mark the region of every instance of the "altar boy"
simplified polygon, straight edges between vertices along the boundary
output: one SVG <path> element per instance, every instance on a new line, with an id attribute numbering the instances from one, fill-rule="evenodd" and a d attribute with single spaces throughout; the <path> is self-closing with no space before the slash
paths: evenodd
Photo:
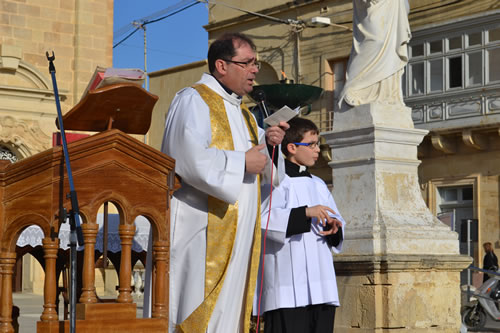
<path id="1" fill-rule="evenodd" d="M 262 282 L 263 289 L 260 301 L 260 312 L 264 314 L 265 333 L 312 333 L 333 332 L 335 310 L 339 303 L 332 252 L 338 253 L 341 249 L 345 222 L 339 213 L 329 189 L 321 179 L 309 173 L 306 169 L 314 165 L 319 156 L 319 130 L 313 122 L 302 118 L 295 118 L 289 121 L 290 128 L 286 132 L 282 145 L 282 151 L 286 157 L 285 164 L 286 176 L 280 187 L 273 190 L 271 202 L 269 187 L 263 190 L 262 225 L 264 235 L 269 213 L 271 209 L 266 243 L 263 281 L 261 277 L 262 259 L 260 264 L 259 277 L 254 302 L 254 314 L 259 309 L 259 294 Z"/>

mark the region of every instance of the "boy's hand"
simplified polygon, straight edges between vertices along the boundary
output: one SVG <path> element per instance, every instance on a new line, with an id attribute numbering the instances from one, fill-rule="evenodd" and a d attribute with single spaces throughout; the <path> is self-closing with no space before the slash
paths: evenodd
<path id="1" fill-rule="evenodd" d="M 335 214 L 337 213 L 327 206 L 319 205 L 311 207 L 306 207 L 306 216 L 310 218 L 316 218 L 316 223 L 320 224 L 324 227 L 329 224 L 332 227 L 328 230 L 319 232 L 321 235 L 325 236 L 337 233 L 338 228 L 342 226 L 342 222 L 330 216 L 328 212 Z"/>
<path id="2" fill-rule="evenodd" d="M 328 212 L 332 213 L 333 214 L 337 214 L 332 209 L 326 206 L 320 205 L 315 205 L 317 206 L 310 207 L 306 207 L 306 208 L 305 212 L 307 217 L 312 218 L 316 218 L 317 222 L 315 223 L 320 224 L 323 226 L 326 226 L 327 222 L 329 225 L 333 219 L 333 218 L 329 216 Z"/>
<path id="3" fill-rule="evenodd" d="M 320 234 L 324 236 L 332 235 L 337 233 L 339 229 L 339 227 L 342 227 L 342 222 L 332 217 L 331 222 L 328 222 L 329 225 L 331 225 L 331 227 L 329 230 L 321 231 Z"/>

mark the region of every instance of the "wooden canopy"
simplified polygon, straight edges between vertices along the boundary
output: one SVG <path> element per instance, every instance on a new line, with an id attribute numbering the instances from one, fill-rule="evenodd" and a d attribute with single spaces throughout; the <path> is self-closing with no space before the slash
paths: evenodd
<path id="1" fill-rule="evenodd" d="M 150 123 L 152 108 L 157 98 L 139 87 L 128 84 L 120 84 L 91 92 L 64 117 L 65 128 L 102 132 L 69 144 L 68 149 L 75 188 L 78 197 L 84 242 L 83 277 L 82 293 L 77 306 L 76 332 L 98 333 L 103 332 L 166 332 L 168 324 L 169 217 L 170 199 L 176 187 L 174 173 L 175 160 L 123 132 L 145 134 Z M 63 210 L 71 210 L 71 202 L 67 196 L 69 188 L 62 147 L 58 146 L 12 164 L 0 162 L 0 332 L 13 332 L 12 319 L 12 277 L 16 254 L 15 250 L 18 237 L 25 228 L 31 225 L 38 225 L 44 232 L 43 246 L 45 263 L 44 304 L 37 327 L 37 332 L 69 332 L 69 320 L 60 320 L 56 310 L 56 262 L 59 245 L 58 233 L 63 219 Z M 118 296 L 115 302 L 101 303 L 95 295 L 95 264 L 94 251 L 98 229 L 97 214 L 104 202 L 112 202 L 118 209 L 120 216 L 119 234 L 121 241 L 121 253 Z M 150 221 L 153 237 L 153 301 L 152 318 L 136 318 L 136 308 L 131 295 L 131 247 L 135 231 L 134 219 L 141 214 Z M 111 129 L 106 130 L 107 124 L 112 124 Z"/>

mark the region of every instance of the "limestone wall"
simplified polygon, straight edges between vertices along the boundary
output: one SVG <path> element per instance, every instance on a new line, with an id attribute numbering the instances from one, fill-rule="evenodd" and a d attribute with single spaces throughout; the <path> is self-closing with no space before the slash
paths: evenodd
<path id="1" fill-rule="evenodd" d="M 60 91 L 63 112 L 68 111 L 79 99 L 97 65 L 112 66 L 113 0 L 41 1 L 34 0 L 18 1 L 3 0 L 0 4 L 0 122 L 4 121 L 18 123 L 17 127 L 25 127 L 40 131 L 32 141 L 38 141 L 41 147 L 29 142 L 30 130 L 24 130 L 15 134 L 19 139 L 14 143 L 12 137 L 2 138 L 3 143 L 12 144 L 16 150 L 23 145 L 26 151 L 16 151 L 21 159 L 51 146 L 51 133 L 56 130 L 54 123 L 56 110 L 52 93 L 53 90 L 45 51 L 55 52 L 55 63 L 58 87 Z"/>

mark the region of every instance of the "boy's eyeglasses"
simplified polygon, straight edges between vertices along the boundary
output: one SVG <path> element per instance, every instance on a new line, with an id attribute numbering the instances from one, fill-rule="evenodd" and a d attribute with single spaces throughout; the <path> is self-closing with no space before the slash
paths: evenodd
<path id="1" fill-rule="evenodd" d="M 317 147 L 318 146 L 318 142 L 305 143 L 301 142 L 293 142 L 293 144 L 300 146 L 306 146 L 310 148 L 311 149 L 313 149 Z"/>
<path id="2" fill-rule="evenodd" d="M 233 63 L 239 65 L 244 68 L 247 69 L 253 66 L 259 70 L 261 67 L 261 62 L 254 59 L 252 59 L 248 61 L 237 61 L 226 59 L 220 59 L 226 62 Z"/>

